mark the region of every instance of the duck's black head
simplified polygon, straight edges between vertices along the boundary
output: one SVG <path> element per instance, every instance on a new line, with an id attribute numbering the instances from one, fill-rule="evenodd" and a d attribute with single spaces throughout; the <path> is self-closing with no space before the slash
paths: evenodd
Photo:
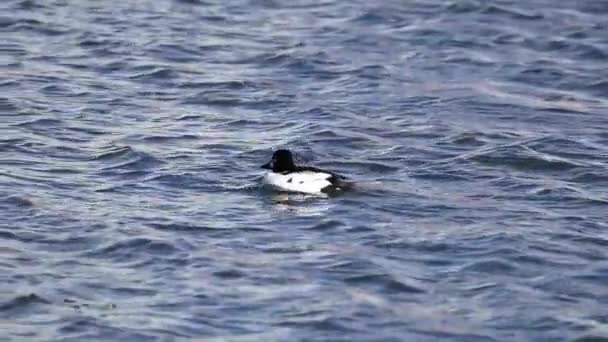
<path id="1" fill-rule="evenodd" d="M 274 172 L 285 172 L 292 171 L 296 168 L 293 160 L 292 153 L 288 150 L 284 149 L 280 149 L 275 151 L 270 162 L 262 166 L 262 168 L 271 170 Z"/>

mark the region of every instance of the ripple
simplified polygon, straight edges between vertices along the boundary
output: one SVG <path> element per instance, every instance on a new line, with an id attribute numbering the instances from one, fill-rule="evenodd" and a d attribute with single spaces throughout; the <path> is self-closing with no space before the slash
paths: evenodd
<path id="1" fill-rule="evenodd" d="M 353 332 L 358 330 L 350 325 L 344 324 L 337 319 L 329 318 L 318 320 L 310 320 L 298 322 L 294 322 L 286 321 L 280 323 L 279 326 L 294 327 L 309 327 L 317 331 L 340 332 Z"/>
<path id="2" fill-rule="evenodd" d="M 217 271 L 213 273 L 214 276 L 223 279 L 237 279 L 242 278 L 246 276 L 246 274 L 238 270 L 231 269 L 229 270 L 223 270 Z"/>
<path id="3" fill-rule="evenodd" d="M 9 195 L 11 196 L 7 196 L 0 199 L 0 203 L 4 205 L 5 204 L 21 208 L 29 208 L 34 207 L 34 202 L 27 198 L 15 195 Z"/>
<path id="4" fill-rule="evenodd" d="M 483 136 L 476 132 L 464 132 L 448 137 L 446 140 L 451 144 L 470 147 L 480 147 L 486 144 L 483 140 Z"/>
<path id="5" fill-rule="evenodd" d="M 543 199 L 553 201 L 564 201 L 583 202 L 589 205 L 603 205 L 608 204 L 608 198 L 585 191 L 581 189 L 569 186 L 555 186 L 553 187 L 538 187 L 531 190 L 528 192 Z"/>
<path id="6" fill-rule="evenodd" d="M 110 147 L 100 154 L 92 158 L 92 161 L 102 162 L 99 173 L 100 175 L 117 176 L 123 175 L 128 176 L 128 175 L 135 176 L 146 174 L 145 170 L 152 170 L 165 163 L 164 161 L 145 152 L 137 151 L 131 147 L 127 146 L 123 146 L 119 147 Z"/>
<path id="7" fill-rule="evenodd" d="M 189 134 L 184 134 L 180 135 L 170 136 L 165 135 L 147 136 L 142 138 L 143 141 L 151 143 L 159 143 L 163 144 L 182 140 L 189 141 L 195 140 L 199 140 L 201 138 L 197 135 Z"/>
<path id="8" fill-rule="evenodd" d="M 126 155 L 134 153 L 134 151 L 131 147 L 127 146 L 115 146 L 108 148 L 103 152 L 92 158 L 91 160 L 95 161 L 99 161 L 114 160 L 122 157 Z"/>
<path id="9" fill-rule="evenodd" d="M 186 224 L 172 223 L 168 224 L 154 223 L 149 223 L 148 226 L 158 229 L 162 230 L 175 231 L 193 231 L 197 232 L 202 231 L 216 231 L 218 228 L 212 228 L 208 226 L 202 225 Z"/>
<path id="10" fill-rule="evenodd" d="M 518 170 L 527 171 L 563 171 L 573 169 L 585 165 L 581 163 L 551 155 L 534 151 L 526 147 L 520 146 L 504 146 L 467 155 L 466 158 L 483 164 L 495 166 L 507 166 Z"/>
<path id="11" fill-rule="evenodd" d="M 486 260 L 484 261 L 478 261 L 464 267 L 462 271 L 469 271 L 482 273 L 499 274 L 512 274 L 517 272 L 517 268 L 509 263 L 504 261 L 498 260 Z"/>
<path id="12" fill-rule="evenodd" d="M 375 173 L 383 173 L 385 174 L 395 172 L 399 170 L 399 168 L 394 166 L 388 165 L 384 163 L 366 162 L 356 161 L 351 162 L 336 162 L 332 163 L 335 167 L 340 168 L 346 168 L 355 170 L 359 173 L 364 173 L 368 172 Z"/>
<path id="13" fill-rule="evenodd" d="M 184 82 L 179 85 L 178 88 L 185 89 L 202 89 L 225 90 L 242 90 L 248 88 L 254 88 L 256 84 L 248 81 L 222 81 L 218 82 L 208 81 L 192 81 L 190 82 Z"/>
<path id="14" fill-rule="evenodd" d="M 0 17 L 0 28 L 8 28 L 16 23 L 16 20 L 12 18 L 4 16 Z"/>
<path id="15" fill-rule="evenodd" d="M 134 75 L 129 78 L 140 81 L 148 81 L 163 80 L 179 78 L 179 74 L 174 70 L 166 68 L 153 68 L 155 69 L 145 71 Z M 148 69 L 148 67 L 145 68 Z"/>
<path id="16" fill-rule="evenodd" d="M 598 170 L 599 171 L 585 171 L 575 174 L 571 181 L 574 182 L 586 184 L 587 183 L 605 182 L 608 181 L 608 175 Z"/>
<path id="17" fill-rule="evenodd" d="M 122 329 L 106 325 L 91 317 L 86 317 L 84 318 L 72 319 L 66 322 L 63 322 L 58 330 L 63 335 L 71 336 L 75 340 L 79 340 L 83 339 L 92 340 L 109 338 L 110 339 L 128 339 L 146 341 L 155 339 L 154 334 L 137 333 L 134 329 Z"/>
<path id="18" fill-rule="evenodd" d="M 450 12 L 459 13 L 467 13 L 479 11 L 482 7 L 482 3 L 475 1 L 450 1 L 446 6 L 446 10 Z"/>
<path id="19" fill-rule="evenodd" d="M 600 96 L 608 98 L 608 80 L 605 80 L 601 81 L 595 82 L 587 86 L 587 89 Z M 608 56 L 605 56 L 601 57 L 598 58 L 604 58 L 608 57 Z"/>
<path id="20" fill-rule="evenodd" d="M 51 302 L 33 293 L 26 295 L 20 295 L 7 302 L 0 304 L 0 315 L 6 318 L 10 317 L 14 317 L 15 315 L 24 314 L 28 310 L 30 310 L 34 307 L 41 305 L 46 305 L 51 304 Z"/>
<path id="21" fill-rule="evenodd" d="M 444 182 L 453 182 L 466 181 L 470 179 L 467 175 L 460 170 L 447 171 L 445 170 L 432 170 L 434 169 L 426 170 L 423 169 L 410 173 L 410 177 L 419 179 L 436 180 Z"/>
<path id="22" fill-rule="evenodd" d="M 95 258 L 112 259 L 124 262 L 131 261 L 139 259 L 141 254 L 156 256 L 167 257 L 179 252 L 179 249 L 173 244 L 166 241 L 149 239 L 147 238 L 130 238 L 124 240 L 108 244 L 87 252 L 85 254 L 86 257 Z"/>
<path id="23" fill-rule="evenodd" d="M 598 335 L 587 335 L 585 336 L 579 337 L 573 340 L 573 342 L 608 342 L 608 338 Z"/>
<path id="24" fill-rule="evenodd" d="M 526 13 L 522 11 L 519 11 L 513 8 L 509 8 L 501 6 L 494 5 L 486 6 L 482 13 L 486 13 L 484 14 L 503 16 L 508 16 L 512 19 L 521 20 L 541 20 L 544 18 L 542 14 L 538 13 Z"/>
<path id="25" fill-rule="evenodd" d="M 14 112 L 18 111 L 18 107 L 12 103 L 11 104 L 11 100 L 7 98 L 0 98 L 0 112 Z"/>
<path id="26" fill-rule="evenodd" d="M 178 121 L 195 121 L 199 120 L 204 117 L 200 115 L 186 114 L 188 115 L 182 115 L 175 119 Z"/>
<path id="27" fill-rule="evenodd" d="M 52 127 L 62 126 L 64 125 L 63 121 L 56 119 L 44 118 L 40 118 L 42 119 L 37 119 L 20 123 L 16 125 L 18 126 L 33 129 Z"/>
<path id="28" fill-rule="evenodd" d="M 32 32 L 36 34 L 40 34 L 46 36 L 53 37 L 63 35 L 69 33 L 69 31 L 60 25 L 52 23 L 47 22 L 43 22 L 35 19 L 18 19 L 13 21 L 10 25 L 14 31 L 21 31 Z"/>
<path id="29" fill-rule="evenodd" d="M 344 226 L 344 225 L 341 221 L 335 220 L 329 220 L 318 223 L 309 229 L 313 230 L 317 230 L 322 231 L 333 230 Z"/>
<path id="30" fill-rule="evenodd" d="M 199 0 L 174 0 L 177 1 L 177 2 L 189 5 L 198 5 L 196 6 L 203 5 L 201 6 L 211 5 L 210 3 L 205 1 Z"/>
<path id="31" fill-rule="evenodd" d="M 190 48 L 174 44 L 160 44 L 157 46 L 150 50 L 161 58 L 169 62 L 186 63 L 191 62 L 195 62 L 199 60 L 199 56 L 201 52 L 195 49 Z"/>
<path id="32" fill-rule="evenodd" d="M 392 293 L 412 293 L 414 294 L 427 292 L 415 286 L 408 285 L 405 283 L 394 279 L 388 275 L 384 274 L 371 274 L 369 275 L 365 275 L 349 277 L 344 279 L 347 284 L 361 286 L 366 285 L 377 286 L 382 284 L 383 290 Z"/>

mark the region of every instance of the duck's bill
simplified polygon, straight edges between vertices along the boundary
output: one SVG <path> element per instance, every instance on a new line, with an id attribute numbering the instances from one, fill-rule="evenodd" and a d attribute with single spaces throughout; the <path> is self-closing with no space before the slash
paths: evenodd
<path id="1" fill-rule="evenodd" d="M 270 162 L 268 163 L 267 163 L 261 166 L 261 168 L 266 169 L 272 169 L 272 163 Z"/>

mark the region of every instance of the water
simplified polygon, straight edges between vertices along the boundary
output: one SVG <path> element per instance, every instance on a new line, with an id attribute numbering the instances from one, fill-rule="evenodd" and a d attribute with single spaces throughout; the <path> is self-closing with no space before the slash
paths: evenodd
<path id="1" fill-rule="evenodd" d="M 448 341 L 584 341 L 608 336 L 608 172 L 608 48 L 607 1 L 328 1 L 305 0 L 295 1 L 54 1 L 6 0 L 0 3 L 0 341 L 166 341 L 191 339 L 249 341 L 293 340 Z M 278 194 L 260 185 L 263 164 L 279 146 L 294 149 L 302 162 L 344 173 L 359 182 L 359 190 L 333 199 Z"/>

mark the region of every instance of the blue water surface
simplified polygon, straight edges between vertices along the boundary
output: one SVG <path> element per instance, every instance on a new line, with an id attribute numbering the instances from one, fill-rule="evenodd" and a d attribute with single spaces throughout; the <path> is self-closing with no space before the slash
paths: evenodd
<path id="1" fill-rule="evenodd" d="M 0 2 L 0 341 L 585 341 L 607 341 L 608 324 L 608 1 L 297 0 L 152 0 L 130 1 L 4 0 Z M 261 185 L 262 165 L 281 146 L 296 151 L 300 162 L 334 170 L 358 181 L 358 190 L 331 199 L 278 193 Z"/>

